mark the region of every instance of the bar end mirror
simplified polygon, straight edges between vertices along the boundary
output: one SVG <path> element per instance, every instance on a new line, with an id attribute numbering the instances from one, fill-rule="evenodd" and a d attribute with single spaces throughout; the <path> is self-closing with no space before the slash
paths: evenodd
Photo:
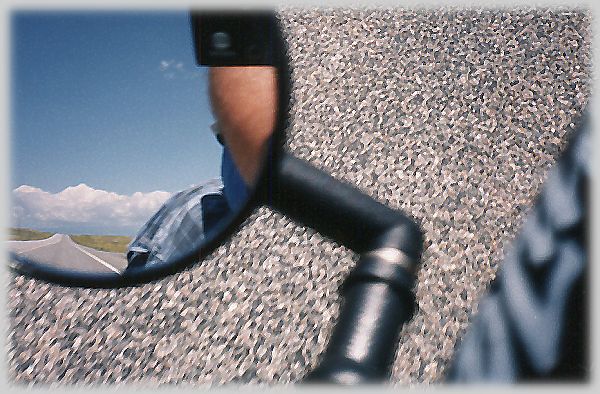
<path id="1" fill-rule="evenodd" d="M 169 275 L 199 261 L 232 234 L 260 200 L 270 167 L 282 143 L 289 94 L 285 48 L 276 14 L 270 11 L 191 11 L 176 27 L 166 14 L 149 16 L 157 29 L 173 29 L 163 34 L 170 39 L 183 31 L 191 39 L 146 46 L 150 52 L 126 63 L 123 55 L 150 24 L 144 14 L 44 13 L 16 15 L 13 38 L 16 63 L 30 67 L 27 53 L 47 45 L 46 64 L 80 62 L 68 28 L 86 22 L 99 33 L 86 44 L 92 50 L 106 47 L 105 39 L 119 38 L 104 51 L 113 60 L 99 59 L 106 68 L 143 68 L 149 56 L 160 60 L 155 77 L 163 79 L 138 82 L 127 80 L 127 88 L 138 94 L 140 112 L 125 114 L 125 123 L 139 120 L 144 132 L 132 131 L 120 139 L 101 136 L 101 143 L 90 145 L 99 129 L 91 119 L 78 115 L 84 127 L 70 129 L 62 122 L 54 122 L 50 114 L 57 108 L 44 88 L 37 93 L 47 98 L 44 110 L 29 115 L 48 125 L 44 139 L 66 139 L 64 150 L 42 172 L 46 173 L 44 182 L 34 183 L 40 174 L 28 169 L 28 163 L 44 141 L 32 141 L 26 120 L 17 115 L 12 150 L 18 152 L 13 161 L 17 184 L 12 193 L 10 239 L 6 242 L 11 268 L 19 273 L 68 286 L 97 287 L 119 287 L 136 285 Z M 157 107 L 152 95 L 179 94 L 168 83 L 180 85 L 181 97 L 172 98 L 179 102 L 189 99 L 189 126 L 169 131 L 165 127 L 182 124 L 182 119 L 165 119 L 151 112 Z M 122 88 L 107 86 L 85 91 L 85 99 L 95 103 L 106 102 L 94 111 L 110 127 L 118 127 L 113 108 L 121 104 Z M 78 95 L 77 89 L 85 89 L 91 79 L 106 80 L 107 76 L 100 68 L 80 68 L 71 78 L 81 80 L 81 86 L 67 83 L 61 96 Z M 58 73 L 50 70 L 44 74 L 18 73 L 13 82 L 16 90 L 23 89 L 36 78 L 44 85 L 52 84 Z M 102 172 L 96 165 L 102 157 L 112 158 L 120 172 Z M 16 112 L 21 113 L 38 98 L 25 94 L 15 102 Z M 62 44 L 53 36 L 40 34 L 44 28 L 66 36 Z M 168 59 L 170 46 L 181 52 L 182 58 Z M 86 162 L 76 171 L 67 168 L 82 157 Z M 81 106 L 62 106 L 61 111 L 80 112 Z M 133 152 L 124 153 L 134 139 L 136 143 Z M 129 32 L 129 36 L 116 36 L 116 31 Z M 150 121 L 163 124 L 144 128 Z M 140 32 L 131 27 L 132 23 L 140 27 Z"/>

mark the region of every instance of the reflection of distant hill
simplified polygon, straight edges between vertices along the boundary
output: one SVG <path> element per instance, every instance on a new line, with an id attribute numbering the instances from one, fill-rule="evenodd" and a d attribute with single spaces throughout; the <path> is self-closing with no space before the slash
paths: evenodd
<path id="1" fill-rule="evenodd" d="M 9 228 L 9 240 L 21 241 L 34 240 L 40 240 L 45 239 L 51 237 L 55 233 L 48 232 L 44 232 L 26 228 Z"/>
<path id="2" fill-rule="evenodd" d="M 80 245 L 90 247 L 101 251 L 123 253 L 127 252 L 127 245 L 131 242 L 132 238 L 128 236 L 102 235 L 75 235 L 69 234 L 72 240 Z M 20 241 L 39 240 L 51 237 L 54 233 L 50 232 L 46 232 L 25 228 L 10 228 L 9 233 L 9 240 Z"/>
<path id="3" fill-rule="evenodd" d="M 96 249 L 102 251 L 124 253 L 127 251 L 127 247 L 133 238 L 125 236 L 97 235 L 70 235 L 71 239 L 78 244 Z"/>

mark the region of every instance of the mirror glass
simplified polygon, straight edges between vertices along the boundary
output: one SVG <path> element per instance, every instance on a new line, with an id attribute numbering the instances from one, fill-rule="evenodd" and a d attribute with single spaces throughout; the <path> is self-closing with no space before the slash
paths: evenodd
<path id="1" fill-rule="evenodd" d="M 242 34 L 240 25 L 210 25 L 200 44 L 194 39 L 204 27 L 185 12 L 43 12 L 20 11 L 12 13 L 11 118 L 11 194 L 9 239 L 6 244 L 13 267 L 26 264 L 60 269 L 67 275 L 73 273 L 112 273 L 121 275 L 127 270 L 169 264 L 195 253 L 225 230 L 245 207 L 259 178 L 277 117 L 277 71 L 261 59 L 260 33 L 258 28 L 259 47 L 239 43 L 239 37 L 251 38 L 254 33 Z M 221 66 L 219 56 L 228 60 Z"/>

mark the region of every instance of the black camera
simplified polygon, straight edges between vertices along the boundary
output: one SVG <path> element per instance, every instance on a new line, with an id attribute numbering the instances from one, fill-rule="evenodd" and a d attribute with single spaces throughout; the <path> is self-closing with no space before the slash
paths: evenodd
<path id="1" fill-rule="evenodd" d="M 276 38 L 277 21 L 274 12 L 270 11 L 205 11 L 199 12 L 193 11 L 191 15 L 196 59 L 197 64 L 203 66 L 235 66 L 274 65 L 274 56 L 273 49 L 277 47 L 273 42 Z"/>

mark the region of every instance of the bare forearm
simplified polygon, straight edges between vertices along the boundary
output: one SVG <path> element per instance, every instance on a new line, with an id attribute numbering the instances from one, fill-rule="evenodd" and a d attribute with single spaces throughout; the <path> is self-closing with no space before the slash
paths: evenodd
<path id="1" fill-rule="evenodd" d="M 276 70 L 272 67 L 212 67 L 209 72 L 210 93 L 213 111 L 218 120 L 222 136 L 244 181 L 249 185 L 253 185 L 257 178 L 266 152 L 268 141 L 271 135 L 275 124 L 277 108 Z"/>

